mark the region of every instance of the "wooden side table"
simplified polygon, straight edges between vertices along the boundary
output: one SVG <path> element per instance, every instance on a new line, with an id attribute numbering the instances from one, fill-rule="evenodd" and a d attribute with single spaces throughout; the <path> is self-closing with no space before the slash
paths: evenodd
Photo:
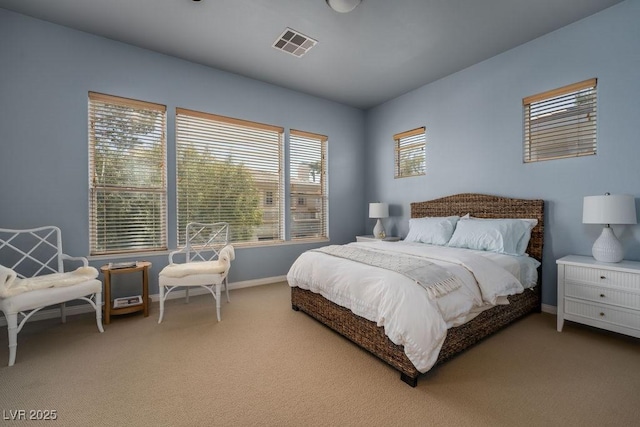
<path id="1" fill-rule="evenodd" d="M 108 264 L 101 267 L 101 270 L 104 276 L 104 283 L 105 287 L 104 298 L 104 324 L 110 324 L 111 316 L 131 313 L 143 311 L 145 317 L 149 317 L 149 310 L 148 274 L 148 270 L 152 263 L 147 261 L 138 261 L 135 266 L 123 268 L 111 268 Z M 112 307 L 113 302 L 111 296 L 111 274 L 133 273 L 135 272 L 142 272 L 142 303 L 130 306 L 117 308 Z"/>

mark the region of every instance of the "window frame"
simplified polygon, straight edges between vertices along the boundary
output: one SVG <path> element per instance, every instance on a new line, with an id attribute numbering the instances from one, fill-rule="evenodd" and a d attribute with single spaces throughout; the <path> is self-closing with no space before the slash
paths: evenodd
<path id="1" fill-rule="evenodd" d="M 236 130 L 242 136 L 252 131 L 263 132 L 274 132 L 277 136 L 276 150 L 273 154 L 277 159 L 277 177 L 276 188 L 263 188 L 256 192 L 260 200 L 256 208 L 262 210 L 264 219 L 264 208 L 273 211 L 271 216 L 276 218 L 275 227 L 272 231 L 271 238 L 252 240 L 236 240 L 234 233 L 234 224 L 226 218 L 220 218 L 221 221 L 231 222 L 230 238 L 235 246 L 255 246 L 267 244 L 280 244 L 285 242 L 284 207 L 284 133 L 283 127 L 203 112 L 177 107 L 175 116 L 176 174 L 176 222 L 177 246 L 181 248 L 184 244 L 180 234 L 184 232 L 184 227 L 181 227 L 181 222 L 198 221 L 202 223 L 202 219 L 190 218 L 184 219 L 181 214 L 180 197 L 180 176 L 181 170 L 180 159 L 184 136 L 180 136 L 180 132 L 189 132 L 189 129 L 182 129 L 183 121 L 195 120 L 207 125 L 213 130 L 211 138 L 215 137 L 215 131 L 219 132 L 221 128 L 227 127 L 230 133 Z M 272 191 L 272 203 L 268 205 L 267 194 Z M 190 132 L 197 132 L 193 128 Z M 200 129 L 203 134 L 206 130 Z"/>
<path id="2" fill-rule="evenodd" d="M 164 251 L 168 250 L 167 215 L 167 170 L 166 166 L 167 146 L 167 117 L 165 105 L 90 91 L 88 95 L 88 141 L 89 159 L 88 163 L 89 211 L 89 252 L 91 256 L 137 253 Z M 152 156 L 147 158 L 147 167 L 159 160 L 162 164 L 154 172 L 160 171 L 160 184 L 156 187 L 100 183 L 98 182 L 96 168 L 97 149 L 96 130 L 100 118 L 96 115 L 102 115 L 109 112 L 107 105 L 118 106 L 133 109 L 136 115 L 129 117 L 125 125 L 135 125 L 140 112 L 160 112 L 160 126 L 154 126 L 153 134 L 159 138 L 144 138 L 147 144 L 157 143 L 161 151 L 160 156 Z M 156 196 L 158 205 L 156 215 L 157 222 L 147 223 L 156 231 L 145 234 L 137 230 L 135 236 L 142 240 L 146 236 L 149 244 L 130 249 L 122 247 L 115 247 L 109 250 L 108 236 L 99 237 L 100 222 L 98 209 L 100 205 L 98 199 L 100 193 L 104 195 L 111 194 L 134 194 L 141 195 Z M 123 235 L 131 234 L 121 226 Z M 140 151 L 136 151 L 134 155 L 139 156 Z"/>
<path id="3" fill-rule="evenodd" d="M 289 176 L 289 213 L 290 217 L 289 230 L 290 241 L 294 242 L 305 241 L 325 241 L 329 239 L 329 226 L 328 222 L 329 210 L 328 185 L 328 136 L 295 129 L 289 129 L 289 160 L 288 164 Z M 304 187 L 305 182 L 294 182 L 294 162 L 302 162 L 309 153 L 300 153 L 299 158 L 294 158 L 297 144 L 318 143 L 320 155 L 316 161 L 320 163 L 317 172 L 321 175 L 318 180 L 319 189 Z M 317 208 L 317 203 L 309 203 L 309 199 L 320 199 L 320 209 L 314 214 L 319 217 L 319 230 L 312 236 L 299 235 L 294 229 L 297 225 L 295 216 L 299 213 L 305 213 L 309 214 L 311 209 Z M 307 212 L 297 212 L 299 208 Z M 301 222 L 306 221 L 302 218 Z"/>
<path id="4" fill-rule="evenodd" d="M 597 78 L 593 78 L 523 98 L 522 102 L 523 106 L 523 163 L 533 163 L 543 161 L 586 156 L 597 154 Z M 582 106 L 578 105 L 582 96 Z"/>
<path id="5" fill-rule="evenodd" d="M 424 126 L 393 135 L 394 145 L 394 179 L 426 175 L 426 128 Z M 406 168 L 410 166 L 405 163 L 409 160 L 413 160 L 415 153 L 422 150 L 422 158 L 421 163 L 417 169 L 410 172 L 403 172 Z M 412 169 L 416 169 L 414 166 Z"/>

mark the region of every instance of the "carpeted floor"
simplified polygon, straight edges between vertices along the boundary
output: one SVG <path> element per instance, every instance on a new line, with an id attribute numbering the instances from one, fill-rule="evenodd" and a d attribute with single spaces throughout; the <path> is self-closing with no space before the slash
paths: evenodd
<path id="1" fill-rule="evenodd" d="M 6 330 L 0 337 L 0 425 L 20 425 L 10 417 L 20 410 L 56 410 L 57 420 L 46 423 L 68 426 L 110 425 L 207 426 L 215 425 L 316 426 L 341 425 L 380 426 L 634 426 L 640 422 L 640 340 L 593 329 L 568 322 L 563 333 L 555 332 L 555 316 L 544 314 L 531 315 L 420 378 L 417 389 L 402 383 L 396 371 L 304 314 L 290 309 L 288 285 L 280 283 L 231 291 L 231 304 L 223 303 L 221 323 L 216 322 L 214 304 L 210 295 L 194 296 L 188 306 L 181 299 L 168 302 L 163 324 L 157 325 L 158 307 L 155 303 L 148 318 L 137 315 L 117 317 L 99 334 L 91 315 L 70 316 L 64 325 L 55 320 L 28 323 L 20 334 L 16 365 L 6 368 L 8 357 Z"/>

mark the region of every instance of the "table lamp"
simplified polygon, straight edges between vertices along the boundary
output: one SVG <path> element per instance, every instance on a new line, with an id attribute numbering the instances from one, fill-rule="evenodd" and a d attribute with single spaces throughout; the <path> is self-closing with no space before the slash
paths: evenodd
<path id="1" fill-rule="evenodd" d="M 376 225 L 373 230 L 374 237 L 378 239 L 382 239 L 386 237 L 385 231 L 380 218 L 385 218 L 389 216 L 389 211 L 387 203 L 369 203 L 369 217 L 377 219 Z"/>
<path id="2" fill-rule="evenodd" d="M 604 224 L 603 230 L 600 236 L 595 242 L 592 249 L 593 256 L 597 261 L 614 263 L 622 261 L 624 257 L 624 251 L 622 245 L 615 235 L 609 224 L 637 224 L 637 221 L 634 197 L 630 195 L 613 195 L 606 193 L 605 195 L 593 196 L 588 196 L 584 197 L 583 210 L 583 223 L 588 224 Z"/>

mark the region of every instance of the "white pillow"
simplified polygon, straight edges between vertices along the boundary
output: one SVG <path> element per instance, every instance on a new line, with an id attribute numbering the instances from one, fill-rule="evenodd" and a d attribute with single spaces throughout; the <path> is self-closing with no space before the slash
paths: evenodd
<path id="1" fill-rule="evenodd" d="M 448 246 L 490 251 L 514 255 L 523 255 L 525 252 L 530 239 L 531 231 L 537 223 L 537 219 L 482 219 L 470 218 L 468 219 L 463 217 L 458 223 L 455 231 L 449 242 Z"/>
<path id="2" fill-rule="evenodd" d="M 404 240 L 408 242 L 417 242 L 443 246 L 447 244 L 453 233 L 460 216 L 451 216 L 449 217 L 435 217 L 413 218 L 409 220 L 409 232 Z"/>

